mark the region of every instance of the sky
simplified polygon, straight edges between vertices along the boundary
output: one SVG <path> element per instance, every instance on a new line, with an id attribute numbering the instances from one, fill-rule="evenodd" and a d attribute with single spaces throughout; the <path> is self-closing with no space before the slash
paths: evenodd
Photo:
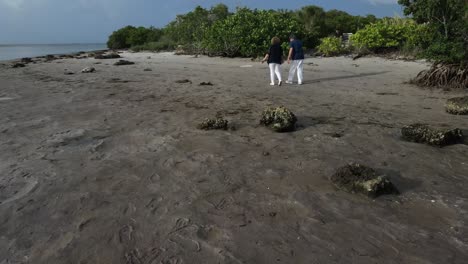
<path id="1" fill-rule="evenodd" d="M 198 5 L 208 8 L 219 3 L 225 3 L 232 11 L 237 6 L 246 6 L 251 8 L 268 9 L 286 9 L 295 10 L 307 5 L 318 5 L 327 10 L 332 9 L 339 9 L 354 15 L 360 15 L 373 14 L 379 17 L 401 15 L 402 11 L 396 0 L 174 0 L 170 1 L 152 0 L 0 0 L 0 44 L 42 44 L 75 43 L 105 43 L 109 35 L 114 31 L 126 25 L 163 27 L 174 19 L 176 15 L 188 12 Z"/>

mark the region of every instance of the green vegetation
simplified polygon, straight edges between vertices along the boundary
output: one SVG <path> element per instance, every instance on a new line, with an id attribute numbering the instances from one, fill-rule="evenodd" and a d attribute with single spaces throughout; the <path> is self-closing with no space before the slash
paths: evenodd
<path id="1" fill-rule="evenodd" d="M 203 46 L 208 54 L 215 55 L 233 56 L 254 57 L 265 53 L 269 46 L 272 37 L 277 36 L 283 40 L 287 40 L 291 32 L 297 32 L 299 28 L 298 22 L 290 17 L 290 13 L 286 12 L 269 11 L 261 10 L 252 10 L 245 8 L 239 8 L 236 13 L 223 20 L 218 21 L 206 31 L 206 35 L 203 42 Z"/>
<path id="2" fill-rule="evenodd" d="M 431 32 L 430 40 L 424 48 L 423 55 L 426 57 L 451 63 L 466 63 L 468 59 L 468 2 L 459 0 L 427 0 L 423 1 L 405 0 L 399 0 L 399 3 L 404 6 L 404 11 L 405 15 L 411 15 L 416 22 L 421 24 L 426 23 Z"/>
<path id="3" fill-rule="evenodd" d="M 220 4 L 208 9 L 203 8 L 199 6 L 187 14 L 179 15 L 163 29 L 127 26 L 114 32 L 109 38 L 108 47 L 112 49 L 123 49 L 130 48 L 136 51 L 146 50 L 155 51 L 173 49 L 179 46 L 185 53 L 227 56 L 257 57 L 264 54 L 270 44 L 270 39 L 274 36 L 278 36 L 283 42 L 282 46 L 287 50 L 289 34 L 293 33 L 303 40 L 305 49 L 315 49 L 320 43 L 320 39 L 335 35 L 340 32 L 353 33 L 371 23 L 378 21 L 376 17 L 371 15 L 365 16 L 353 16 L 345 12 L 336 10 L 325 11 L 321 8 L 316 6 L 307 6 L 297 11 L 275 10 L 253 10 L 246 8 L 237 8 L 234 13 L 230 13 L 226 5 Z"/>
<path id="4" fill-rule="evenodd" d="M 425 25 L 417 25 L 416 22 L 410 19 L 394 18 L 385 18 L 373 24 L 368 25 L 354 34 L 351 39 L 354 46 L 359 49 L 367 49 L 376 52 L 388 49 L 400 49 L 406 46 L 416 47 L 422 40 L 418 40 L 419 32 L 423 32 Z"/>
<path id="5" fill-rule="evenodd" d="M 344 52 L 345 50 L 343 46 L 342 47 L 342 42 L 341 38 L 337 37 L 326 37 L 321 40 L 321 44 L 318 47 L 318 51 L 321 53 L 326 56 L 333 56 L 338 55 Z"/>
<path id="6" fill-rule="evenodd" d="M 146 43 L 153 42 L 157 42 L 163 35 L 163 30 L 152 27 L 151 28 L 127 26 L 123 28 L 116 31 L 112 33 L 108 40 L 107 45 L 111 49 L 124 49 L 129 48 L 133 46 L 142 45 Z"/>

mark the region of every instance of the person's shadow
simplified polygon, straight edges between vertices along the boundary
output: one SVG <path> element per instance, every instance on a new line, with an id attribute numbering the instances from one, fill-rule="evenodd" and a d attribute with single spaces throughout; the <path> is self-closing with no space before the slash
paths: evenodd
<path id="1" fill-rule="evenodd" d="M 379 72 L 376 72 L 364 73 L 353 75 L 340 76 L 321 78 L 303 82 L 303 84 L 317 83 L 321 82 L 330 81 L 347 79 L 358 78 L 362 77 L 379 75 L 384 74 L 390 72 L 388 71 L 383 71 Z"/>

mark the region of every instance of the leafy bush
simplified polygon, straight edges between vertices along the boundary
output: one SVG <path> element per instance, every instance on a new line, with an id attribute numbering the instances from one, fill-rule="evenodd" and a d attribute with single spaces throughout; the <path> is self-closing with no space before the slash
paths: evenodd
<path id="1" fill-rule="evenodd" d="M 449 63 L 458 63 L 466 60 L 466 54 L 467 52 L 462 42 L 447 42 L 442 39 L 437 39 L 421 53 L 422 55 L 427 58 L 438 61 L 443 61 Z"/>
<path id="2" fill-rule="evenodd" d="M 365 28 L 358 31 L 351 37 L 352 44 L 359 49 L 367 49 L 374 51 L 381 49 L 400 48 L 409 41 L 412 45 L 416 45 L 417 40 L 415 38 L 417 35 L 420 26 L 416 24 L 413 20 L 409 19 L 394 18 L 388 19 L 389 18 L 380 20 L 376 23 L 368 25 Z"/>
<path id="3" fill-rule="evenodd" d="M 321 39 L 321 43 L 318 47 L 318 51 L 326 56 L 333 56 L 341 54 L 344 50 L 342 43 L 341 38 L 335 37 L 328 37 Z"/>
<path id="4" fill-rule="evenodd" d="M 163 33 L 161 29 L 159 29 L 152 27 L 148 28 L 142 27 L 137 28 L 132 26 L 127 26 L 112 33 L 107 43 L 108 48 L 115 49 L 120 49 L 129 48 L 133 46 L 142 45 L 149 42 L 154 42 L 158 41 L 161 37 Z"/>
<path id="5" fill-rule="evenodd" d="M 291 32 L 297 32 L 299 27 L 297 21 L 291 19 L 288 13 L 260 10 L 252 10 L 245 8 L 239 8 L 236 13 L 223 20 L 216 22 L 208 29 L 203 42 L 203 46 L 209 54 L 215 55 L 234 56 L 253 57 L 263 55 L 268 49 L 272 37 L 277 36 L 284 41 L 287 40 Z"/>
<path id="6" fill-rule="evenodd" d="M 131 51 L 132 50 L 136 52 L 143 51 L 155 51 L 153 52 L 164 51 L 173 50 L 175 46 L 175 44 L 171 41 L 167 39 L 161 39 L 160 41 L 154 42 L 149 42 L 144 44 L 131 47 Z"/>

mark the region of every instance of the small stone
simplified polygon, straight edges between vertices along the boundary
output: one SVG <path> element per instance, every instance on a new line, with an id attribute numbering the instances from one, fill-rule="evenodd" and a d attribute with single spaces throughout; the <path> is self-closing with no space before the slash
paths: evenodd
<path id="1" fill-rule="evenodd" d="M 87 67 L 83 69 L 80 71 L 83 73 L 91 73 L 96 71 L 94 67 Z"/>
<path id="2" fill-rule="evenodd" d="M 212 86 L 214 85 L 210 82 L 202 82 L 198 85 L 203 86 Z"/>
<path id="3" fill-rule="evenodd" d="M 193 83 L 189 80 L 187 79 L 183 79 L 179 80 L 177 80 L 174 82 L 180 84 L 187 83 Z"/>
<path id="4" fill-rule="evenodd" d="M 120 60 L 116 62 L 113 64 L 116 66 L 128 65 L 132 65 L 136 63 L 130 61 L 124 60 Z"/>
<path id="5" fill-rule="evenodd" d="M 144 71 L 149 72 L 147 71 L 152 71 L 152 69 L 150 68 L 145 68 Z"/>
<path id="6" fill-rule="evenodd" d="M 94 57 L 96 59 L 112 59 L 121 58 L 121 56 L 119 54 L 115 53 L 110 53 L 108 54 L 99 54 Z"/>

